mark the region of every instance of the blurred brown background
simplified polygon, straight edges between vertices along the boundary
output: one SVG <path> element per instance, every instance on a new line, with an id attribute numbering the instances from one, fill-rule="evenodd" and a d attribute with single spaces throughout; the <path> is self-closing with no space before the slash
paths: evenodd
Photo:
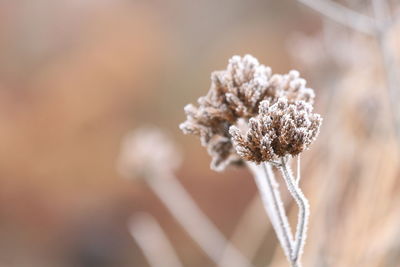
<path id="1" fill-rule="evenodd" d="M 206 213 L 228 237 L 232 234 L 242 214 L 257 191 L 248 171 L 234 169 L 220 174 L 209 170 L 209 157 L 196 138 L 182 135 L 177 125 L 184 120 L 183 106 L 207 92 L 211 70 L 224 69 L 231 55 L 250 53 L 279 74 L 297 67 L 317 93 L 316 109 L 325 119 L 321 135 L 311 150 L 304 155 L 303 165 L 305 192 L 310 198 L 312 206 L 310 233 L 305 256 L 312 266 L 400 266 L 400 250 L 398 224 L 398 147 L 392 133 L 380 58 L 376 52 L 376 43 L 341 26 L 322 20 L 319 15 L 294 1 L 286 0 L 241 1 L 123 0 L 0 1 L 0 267 L 125 266 L 148 266 L 141 252 L 129 235 L 126 225 L 128 217 L 138 211 L 149 212 L 158 219 L 172 241 L 182 261 L 188 266 L 213 266 L 208 259 L 179 226 L 144 183 L 124 180 L 114 169 L 121 138 L 128 131 L 143 124 L 155 124 L 170 132 L 185 155 L 185 160 L 177 175 Z M 255 256 L 256 266 L 264 266 L 273 261 L 277 243 L 274 234 L 268 230 Z M 338 51 L 328 51 L 322 42 L 324 28 L 329 27 L 332 47 L 343 48 Z M 303 40 L 305 36 L 317 36 L 312 45 Z M 353 6 L 365 8 L 356 1 Z"/>

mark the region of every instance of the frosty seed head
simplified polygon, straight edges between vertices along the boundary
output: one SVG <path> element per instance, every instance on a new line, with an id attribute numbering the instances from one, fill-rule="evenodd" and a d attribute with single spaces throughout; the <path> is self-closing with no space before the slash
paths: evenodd
<path id="1" fill-rule="evenodd" d="M 304 101 L 300 100 L 289 105 L 287 98 L 281 98 L 271 106 L 268 101 L 261 102 L 259 110 L 259 116 L 249 119 L 249 129 L 244 133 L 235 126 L 231 126 L 230 131 L 234 146 L 237 152 L 243 159 L 259 163 L 266 161 L 271 161 L 287 155 L 295 156 L 307 149 L 317 136 L 322 122 L 320 115 L 312 112 L 312 106 Z"/>
<path id="2" fill-rule="evenodd" d="M 231 163 L 239 163 L 243 154 L 238 152 L 233 146 L 231 135 L 229 130 L 231 126 L 237 126 L 237 122 L 241 119 L 250 123 L 251 118 L 257 116 L 259 111 L 259 106 L 262 101 L 267 101 L 272 105 L 277 102 L 279 98 L 285 98 L 290 105 L 302 100 L 305 103 L 312 104 L 315 96 L 313 89 L 306 87 L 306 81 L 302 79 L 297 71 L 291 71 L 287 74 L 283 75 L 277 74 L 272 74 L 271 68 L 260 64 L 257 59 L 248 54 L 243 57 L 234 56 L 230 59 L 225 70 L 213 72 L 211 76 L 211 85 L 207 94 L 199 98 L 197 106 L 190 104 L 185 107 L 185 111 L 187 119 L 180 125 L 180 129 L 186 134 L 192 134 L 199 137 L 203 146 L 207 147 L 208 152 L 212 158 L 211 168 L 215 170 L 222 170 Z"/>

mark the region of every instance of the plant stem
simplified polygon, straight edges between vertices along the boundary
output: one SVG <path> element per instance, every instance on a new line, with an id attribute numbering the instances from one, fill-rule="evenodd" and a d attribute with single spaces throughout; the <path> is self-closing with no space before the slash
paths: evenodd
<path id="1" fill-rule="evenodd" d="M 358 31 L 374 37 L 378 43 L 379 51 L 381 55 L 385 72 L 386 85 L 389 96 L 389 100 L 395 135 L 395 136 L 400 144 L 400 110 L 396 101 L 399 97 L 400 93 L 399 82 L 399 74 L 398 67 L 395 61 L 394 51 L 389 44 L 388 35 L 389 30 L 396 22 L 390 19 L 389 6 L 387 2 L 383 0 L 373 0 L 372 5 L 375 15 L 375 20 L 369 17 L 354 11 L 342 5 L 330 0 L 320 1 L 322 0 L 296 0 L 319 12 L 324 16 Z"/>
<path id="2" fill-rule="evenodd" d="M 373 20 L 369 17 L 357 12 L 350 9 L 338 3 L 331 0 L 297 0 L 301 3 L 320 13 L 329 18 L 335 21 L 360 32 L 373 36 L 376 32 L 376 28 Z"/>
<path id="3" fill-rule="evenodd" d="M 244 211 L 241 215 L 239 220 L 231 236 L 231 243 L 237 244 L 237 246 L 247 258 L 253 259 L 256 255 L 259 249 L 265 240 L 265 238 L 270 230 L 275 230 L 271 224 L 268 216 L 260 216 L 260 211 L 263 212 L 264 205 L 261 199 L 260 194 L 256 193 L 247 205 Z"/>
<path id="4" fill-rule="evenodd" d="M 378 43 L 379 49 L 382 59 L 383 66 L 385 73 L 385 80 L 388 91 L 392 118 L 394 126 L 395 133 L 396 139 L 397 137 L 400 144 L 400 110 L 396 100 L 397 100 L 400 94 L 399 79 L 398 77 L 399 75 L 398 67 L 394 56 L 395 52 L 390 44 L 389 35 L 389 31 L 393 23 L 390 17 L 389 7 L 387 2 L 383 0 L 373 0 L 372 5 L 375 16 L 376 24 L 378 29 L 375 36 Z"/>
<path id="5" fill-rule="evenodd" d="M 200 247 L 218 266 L 225 267 L 252 267 L 251 262 L 245 257 L 230 243 L 213 223 L 208 218 L 202 211 L 182 185 L 173 175 L 163 175 L 166 177 L 156 177 L 145 179 L 152 190 L 158 197 L 178 222 L 190 236 Z M 224 258 L 229 258 L 229 262 L 221 261 Z M 223 258 L 223 255 L 228 256 Z"/>
<path id="6" fill-rule="evenodd" d="M 260 193 L 263 204 L 267 214 L 276 233 L 279 241 L 284 252 L 290 262 L 292 263 L 291 258 L 293 247 L 293 239 L 292 234 L 285 211 L 284 207 L 279 190 L 279 186 L 275 179 L 271 169 L 268 163 L 262 163 L 261 172 L 255 168 L 260 166 L 250 165 L 251 169 L 253 172 L 255 181 Z"/>
<path id="7" fill-rule="evenodd" d="M 296 178 L 296 182 L 299 187 L 299 185 L 301 177 L 301 165 L 300 163 L 301 159 L 299 154 L 297 157 L 297 161 L 296 174 L 297 172 Z"/>
<path id="8" fill-rule="evenodd" d="M 128 227 L 131 235 L 136 242 L 142 250 L 144 255 L 148 262 L 151 267 L 183 267 L 183 265 L 176 254 L 174 249 L 160 225 L 157 223 L 156 219 L 148 214 L 136 214 L 128 221 Z"/>
<path id="9" fill-rule="evenodd" d="M 292 260 L 297 264 L 294 266 L 301 266 L 300 259 L 305 242 L 306 238 L 307 229 L 309 214 L 309 206 L 308 201 L 305 197 L 300 188 L 296 182 L 292 174 L 287 167 L 287 163 L 283 157 L 281 159 L 281 171 L 289 191 L 292 196 L 296 202 L 298 206 L 299 210 L 297 227 L 295 237 L 295 242 L 292 256 Z"/>

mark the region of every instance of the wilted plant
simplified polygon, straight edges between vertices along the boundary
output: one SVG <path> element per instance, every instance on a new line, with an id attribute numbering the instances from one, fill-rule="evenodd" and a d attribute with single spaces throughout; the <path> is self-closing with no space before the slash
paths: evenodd
<path id="1" fill-rule="evenodd" d="M 226 70 L 214 72 L 211 77 L 211 88 L 207 95 L 198 99 L 198 107 L 190 104 L 184 108 L 188 119 L 179 126 L 185 134 L 193 134 L 199 136 L 203 146 L 206 146 L 212 158 L 211 168 L 220 171 L 230 164 L 245 163 L 252 171 L 266 210 L 283 249 L 292 266 L 301 266 L 300 257 L 305 243 L 309 211 L 308 203 L 299 186 L 299 169 L 297 180 L 293 176 L 288 163 L 290 158 L 298 155 L 310 146 L 318 134 L 322 119 L 318 114 L 313 113 L 314 90 L 306 87 L 306 81 L 299 77 L 298 71 L 292 71 L 284 75 L 272 74 L 271 69 L 261 64 L 253 56 L 247 55 L 243 57 L 235 56 L 231 58 Z M 299 207 L 299 213 L 296 234 L 293 238 L 281 198 L 278 186 L 271 169 L 271 165 L 279 168 L 285 181 L 287 188 Z"/>

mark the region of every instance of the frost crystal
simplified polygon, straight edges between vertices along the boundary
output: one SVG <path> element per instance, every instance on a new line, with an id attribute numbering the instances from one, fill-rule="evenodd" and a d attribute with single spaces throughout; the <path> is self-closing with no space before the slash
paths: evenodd
<path id="1" fill-rule="evenodd" d="M 312 113 L 313 108 L 310 104 L 300 100 L 290 104 L 286 98 L 280 98 L 275 104 L 271 105 L 266 101 L 261 102 L 258 116 L 249 120 L 249 128 L 244 135 L 241 130 L 235 126 L 230 126 L 230 131 L 234 145 L 238 154 L 244 159 L 258 163 L 274 160 L 287 155 L 291 155 L 295 156 L 305 150 L 314 141 L 318 134 L 322 120 L 319 114 Z"/>
<path id="2" fill-rule="evenodd" d="M 257 116 L 260 103 L 266 99 L 272 104 L 276 102 L 282 97 L 287 99 L 288 103 L 292 104 L 300 100 L 306 103 L 312 104 L 314 100 L 314 91 L 306 86 L 306 81 L 300 77 L 298 71 L 291 71 L 286 75 L 273 74 L 270 68 L 259 63 L 258 60 L 250 55 L 243 56 L 245 57 L 234 56 L 230 59 L 226 70 L 218 71 L 213 72 L 211 76 L 211 86 L 208 95 L 198 98 L 198 106 L 190 104 L 185 107 L 185 112 L 188 119 L 180 125 L 181 130 L 186 134 L 199 135 L 202 145 L 207 147 L 209 153 L 212 157 L 212 162 L 211 167 L 215 170 L 222 170 L 231 163 L 240 163 L 241 159 L 234 149 L 231 139 L 231 134 L 228 129 L 233 125 L 237 125 L 238 119 L 244 119 L 248 121 L 251 118 Z"/>

